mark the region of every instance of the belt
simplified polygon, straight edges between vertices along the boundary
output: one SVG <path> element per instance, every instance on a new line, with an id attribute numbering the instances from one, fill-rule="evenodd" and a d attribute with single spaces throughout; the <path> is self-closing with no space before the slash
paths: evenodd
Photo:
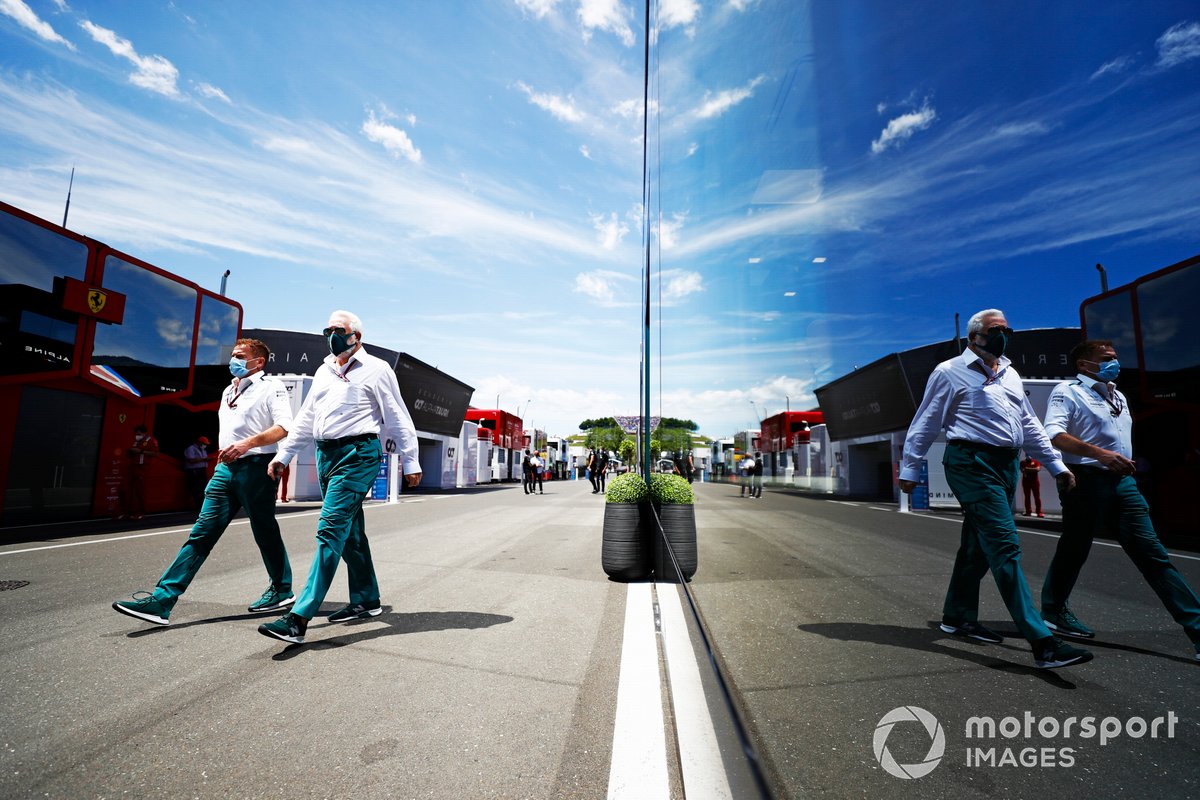
<path id="1" fill-rule="evenodd" d="M 960 448 L 1007 456 L 1014 456 L 1019 452 L 1019 448 L 1013 447 L 1004 447 L 968 440 L 955 439 L 953 440 L 948 440 L 948 444 Z"/>
<path id="2" fill-rule="evenodd" d="M 379 436 L 375 433 L 366 433 L 331 439 L 317 439 L 316 443 L 318 447 L 337 447 L 355 443 L 376 440 Z"/>
<path id="3" fill-rule="evenodd" d="M 1109 475 L 1119 477 L 1116 472 L 1104 467 L 1094 464 L 1085 464 L 1065 463 L 1070 471 L 1075 472 L 1081 471 L 1088 472 L 1100 475 Z"/>

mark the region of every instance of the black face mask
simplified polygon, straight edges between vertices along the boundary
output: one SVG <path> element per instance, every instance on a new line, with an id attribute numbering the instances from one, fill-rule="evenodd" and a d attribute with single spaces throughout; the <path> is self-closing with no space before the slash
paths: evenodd
<path id="1" fill-rule="evenodd" d="M 1008 336 L 1006 332 L 1002 330 L 996 330 L 978 334 L 976 335 L 986 337 L 986 342 L 981 346 L 985 351 L 998 358 L 1004 355 L 1008 342 Z"/>

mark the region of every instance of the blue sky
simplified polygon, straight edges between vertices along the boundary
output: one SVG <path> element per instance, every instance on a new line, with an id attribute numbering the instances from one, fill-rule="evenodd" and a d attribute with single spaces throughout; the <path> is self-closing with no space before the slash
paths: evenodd
<path id="1" fill-rule="evenodd" d="M 478 0 L 474 2 L 124 2 L 0 1 L 0 198 L 51 220 L 60 220 L 70 168 L 77 167 L 69 227 L 208 286 L 230 268 L 229 293 L 244 305 L 246 326 L 318 330 L 332 308 L 347 307 L 363 317 L 368 341 L 413 354 L 476 387 L 476 404 L 523 410 L 533 426 L 568 435 L 582 418 L 636 411 L 641 344 L 643 10 L 620 0 Z M 655 6 L 650 93 L 653 413 L 696 419 L 705 433 L 722 436 L 755 424 L 755 413 L 813 406 L 812 389 L 886 353 L 950 336 L 954 315 L 999 305 L 1017 328 L 1075 325 L 1080 300 L 1099 289 L 1094 263 L 1104 262 L 1113 286 L 1200 252 L 1200 12 L 1194 3 L 929 3 L 664 0 Z"/>

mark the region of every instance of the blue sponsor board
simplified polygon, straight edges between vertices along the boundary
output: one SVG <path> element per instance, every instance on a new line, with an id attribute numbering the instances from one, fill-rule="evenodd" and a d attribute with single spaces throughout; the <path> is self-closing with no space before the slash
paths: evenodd
<path id="1" fill-rule="evenodd" d="M 918 484 L 914 489 L 911 495 L 911 506 L 913 510 L 929 510 L 929 491 L 928 462 L 925 460 L 921 460 L 920 473 Z"/>
<path id="2" fill-rule="evenodd" d="M 385 453 L 381 458 L 379 470 L 372 489 L 371 498 L 377 500 L 386 500 L 388 495 L 389 461 L 389 456 Z"/>

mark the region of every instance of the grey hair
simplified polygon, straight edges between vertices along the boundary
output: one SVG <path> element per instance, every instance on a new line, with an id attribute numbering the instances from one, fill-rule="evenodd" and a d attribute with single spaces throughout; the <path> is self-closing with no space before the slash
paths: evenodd
<path id="1" fill-rule="evenodd" d="M 983 330 L 983 320 L 988 317 L 994 316 L 1005 317 L 1004 312 L 998 309 L 992 308 L 982 310 L 974 314 L 968 322 L 967 329 L 967 338 L 969 339 Z"/>
<path id="2" fill-rule="evenodd" d="M 350 328 L 352 332 L 357 333 L 361 338 L 362 332 L 362 324 L 360 319 L 357 315 L 345 310 L 335 310 L 330 314 L 330 318 L 345 318 L 350 324 Z"/>

